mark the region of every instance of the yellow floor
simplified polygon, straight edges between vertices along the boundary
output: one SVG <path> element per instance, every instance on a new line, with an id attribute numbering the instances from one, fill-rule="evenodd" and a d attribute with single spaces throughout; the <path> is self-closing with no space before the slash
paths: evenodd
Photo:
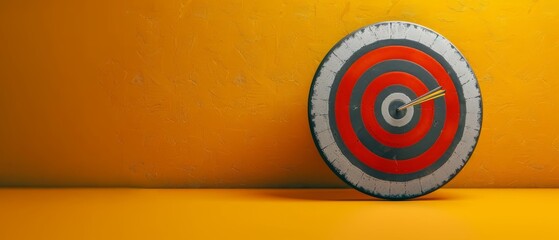
<path id="1" fill-rule="evenodd" d="M 170 190 L 148 189 L 9 189 L 0 189 L 0 239 L 232 239 L 384 239 L 559 239 L 559 189 L 443 189 L 414 201 L 401 201 L 397 202 L 374 199 L 349 189 L 299 190 L 194 190 L 174 189 Z"/>

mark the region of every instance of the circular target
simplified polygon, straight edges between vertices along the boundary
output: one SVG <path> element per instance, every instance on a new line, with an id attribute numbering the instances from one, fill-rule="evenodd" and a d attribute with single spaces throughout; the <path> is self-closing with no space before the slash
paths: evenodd
<path id="1" fill-rule="evenodd" d="M 313 137 L 316 145 L 324 160 L 337 175 L 356 189 L 373 196 L 389 199 L 403 199 L 417 197 L 436 190 L 452 179 L 463 167 L 473 152 L 481 130 L 482 106 L 481 96 L 476 77 L 462 54 L 445 38 L 432 30 L 416 24 L 405 22 L 381 22 L 360 29 L 345 37 L 333 47 L 320 64 L 312 82 L 309 98 L 309 120 Z"/>

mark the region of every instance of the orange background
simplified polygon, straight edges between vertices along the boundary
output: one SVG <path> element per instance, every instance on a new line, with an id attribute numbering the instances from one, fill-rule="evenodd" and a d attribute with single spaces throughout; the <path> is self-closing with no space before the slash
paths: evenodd
<path id="1" fill-rule="evenodd" d="M 559 4 L 555 1 L 428 1 L 420 0 L 398 1 L 279 1 L 238 0 L 208 1 L 135 0 L 123 1 L 23 1 L 8 0 L 0 2 L 0 152 L 0 186 L 127 186 L 150 187 L 331 187 L 345 186 L 324 164 L 313 144 L 307 121 L 307 95 L 313 75 L 320 61 L 331 47 L 348 33 L 362 26 L 385 20 L 412 21 L 434 29 L 452 41 L 468 59 L 478 77 L 484 101 L 483 129 L 479 144 L 470 162 L 450 185 L 457 187 L 559 187 L 559 107 L 557 103 L 559 64 L 555 60 L 559 54 L 558 14 Z"/>

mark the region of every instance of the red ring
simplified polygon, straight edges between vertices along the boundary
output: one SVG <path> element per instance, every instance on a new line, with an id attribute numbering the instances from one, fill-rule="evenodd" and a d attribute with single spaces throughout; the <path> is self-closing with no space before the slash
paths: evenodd
<path id="1" fill-rule="evenodd" d="M 406 174 L 419 171 L 429 166 L 439 159 L 445 152 L 452 142 L 456 133 L 460 116 L 460 107 L 458 97 L 452 80 L 442 65 L 430 56 L 422 51 L 413 48 L 402 46 L 388 46 L 376 49 L 365 54 L 356 61 L 347 71 L 342 78 L 336 94 L 335 105 L 335 117 L 339 133 L 342 140 L 351 153 L 358 159 L 368 166 L 379 171 L 391 174 Z M 352 90 L 360 76 L 369 68 L 382 61 L 390 60 L 391 59 L 399 59 L 411 61 L 423 67 L 433 76 L 446 92 L 445 98 L 446 104 L 446 119 L 440 135 L 431 148 L 420 155 L 416 157 L 405 160 L 394 160 L 381 157 L 373 153 L 364 146 L 359 140 L 351 124 L 349 113 L 350 99 Z"/>
<path id="2" fill-rule="evenodd" d="M 418 142 L 427 134 L 434 119 L 434 105 L 433 101 L 422 104 L 420 119 L 416 126 L 408 132 L 401 134 L 394 134 L 387 131 L 381 127 L 374 115 L 374 109 L 376 98 L 380 92 L 390 85 L 401 84 L 409 88 L 418 96 L 428 92 L 428 88 L 421 81 L 411 74 L 403 72 L 389 72 L 379 76 L 366 87 L 361 103 L 361 114 L 365 127 L 370 135 L 374 137 L 380 143 L 386 146 L 397 148 L 401 148 L 408 147 Z"/>

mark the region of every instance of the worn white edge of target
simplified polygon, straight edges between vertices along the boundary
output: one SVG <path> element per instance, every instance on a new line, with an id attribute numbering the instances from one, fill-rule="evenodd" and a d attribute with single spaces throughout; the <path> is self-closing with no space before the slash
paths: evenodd
<path id="1" fill-rule="evenodd" d="M 310 109 L 311 119 L 313 126 L 312 130 L 318 145 L 326 159 L 336 171 L 350 183 L 359 189 L 375 196 L 387 198 L 409 198 L 423 195 L 433 191 L 445 184 L 461 169 L 468 160 L 475 147 L 481 128 L 481 96 L 476 77 L 462 54 L 447 39 L 428 28 L 409 22 L 395 21 L 391 22 L 382 22 L 364 27 L 356 31 L 343 40 L 325 58 L 312 87 Z M 385 39 L 408 39 L 422 44 L 431 48 L 440 55 L 449 63 L 456 73 L 462 86 L 464 94 L 466 111 L 464 132 L 457 146 L 447 162 L 432 173 L 423 177 L 403 182 L 391 182 L 373 177 L 369 175 L 350 163 L 335 143 L 329 123 L 328 106 L 331 87 L 335 78 L 335 75 L 354 52 L 367 45 Z"/>

